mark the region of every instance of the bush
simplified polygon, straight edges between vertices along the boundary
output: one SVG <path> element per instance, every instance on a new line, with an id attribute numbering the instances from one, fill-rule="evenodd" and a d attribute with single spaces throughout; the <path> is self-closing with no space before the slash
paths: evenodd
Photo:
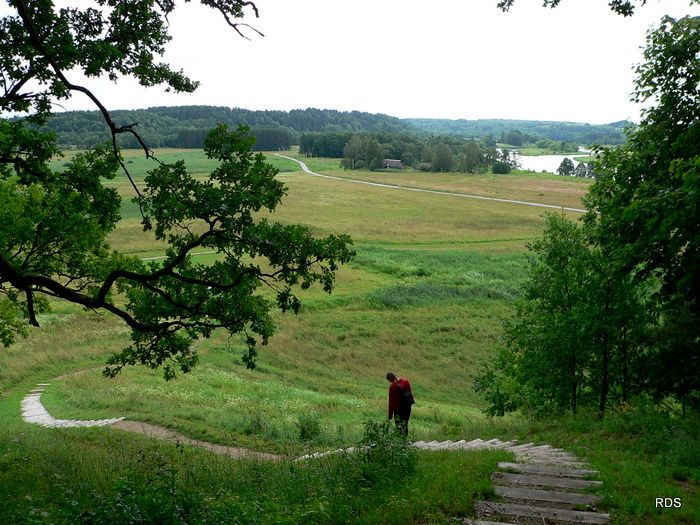
<path id="1" fill-rule="evenodd" d="M 261 414 L 256 412 L 252 417 L 246 426 L 243 431 L 247 435 L 262 435 L 268 432 L 268 424 L 265 418 Z"/>
<path id="2" fill-rule="evenodd" d="M 299 430 L 299 436 L 301 441 L 306 442 L 312 441 L 319 437 L 321 432 L 320 420 L 317 414 L 313 413 L 304 413 L 300 415 L 296 424 Z"/>
<path id="3" fill-rule="evenodd" d="M 390 486 L 395 483 L 397 479 L 404 479 L 414 474 L 416 470 L 417 452 L 408 442 L 405 436 L 396 430 L 390 421 L 366 421 L 362 443 L 362 453 L 355 456 L 358 463 L 359 476 L 358 481 L 362 486 Z"/>
<path id="4" fill-rule="evenodd" d="M 493 174 L 509 174 L 511 171 L 511 165 L 505 162 L 498 161 L 493 163 L 491 170 Z"/>

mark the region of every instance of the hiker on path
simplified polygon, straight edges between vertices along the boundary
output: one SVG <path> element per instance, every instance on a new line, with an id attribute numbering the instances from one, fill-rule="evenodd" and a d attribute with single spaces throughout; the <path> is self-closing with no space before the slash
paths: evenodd
<path id="1" fill-rule="evenodd" d="M 411 414 L 411 407 L 415 402 L 412 393 L 412 389 L 408 379 L 400 378 L 393 372 L 388 372 L 385 377 L 390 383 L 388 399 L 388 420 L 394 418 L 397 429 L 405 435 L 408 436 L 408 424 Z"/>

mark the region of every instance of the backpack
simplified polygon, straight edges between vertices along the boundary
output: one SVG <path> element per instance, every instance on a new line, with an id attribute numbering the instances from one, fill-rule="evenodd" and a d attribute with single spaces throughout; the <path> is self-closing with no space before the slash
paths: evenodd
<path id="1" fill-rule="evenodd" d="M 407 389 L 401 388 L 400 387 L 401 393 L 401 398 L 400 405 L 402 406 L 409 407 L 414 404 L 415 404 L 415 401 L 411 391 Z"/>

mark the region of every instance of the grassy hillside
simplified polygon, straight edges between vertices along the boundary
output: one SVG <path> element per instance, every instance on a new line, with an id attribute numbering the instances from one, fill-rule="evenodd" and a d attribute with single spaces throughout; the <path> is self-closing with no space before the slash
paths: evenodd
<path id="1" fill-rule="evenodd" d="M 313 288 L 302 295 L 304 306 L 299 315 L 277 315 L 278 334 L 261 351 L 258 370 L 249 372 L 241 363 L 242 341 L 221 333 L 199 344 L 200 363 L 194 372 L 165 384 L 160 373 L 131 368 L 114 380 L 102 378 L 101 367 L 109 354 L 127 344 L 128 330 L 112 318 L 61 304 L 41 320 L 45 326 L 0 355 L 0 498 L 11 503 L 0 510 L 0 523 L 444 523 L 470 513 L 472 499 L 490 492 L 488 474 L 507 453 L 423 453 L 412 459 L 416 474 L 397 486 L 390 465 L 403 458 L 388 454 L 379 458 L 339 457 L 311 463 L 235 461 L 185 447 L 151 441 L 113 429 L 44 429 L 21 423 L 18 404 L 36 382 L 52 382 L 41 398 L 54 417 L 82 419 L 119 416 L 162 425 L 199 439 L 292 455 L 357 443 L 366 431 L 365 422 L 385 419 L 387 369 L 411 378 L 417 401 L 411 423 L 411 439 L 493 437 L 543 440 L 569 449 L 590 460 L 605 482 L 606 505 L 622 523 L 690 523 L 699 512 L 692 432 L 647 416 L 646 421 L 624 414 L 602 426 L 588 419 L 536 424 L 514 417 L 491 421 L 480 414 L 481 402 L 473 391 L 473 377 L 479 362 L 492 356 L 528 268 L 524 244 L 542 231 L 541 209 L 505 203 L 485 202 L 321 179 L 299 172 L 294 162 L 273 157 L 289 194 L 271 219 L 307 224 L 320 234 L 348 232 L 355 240 L 358 257 L 339 272 L 336 292 L 329 296 Z M 422 187 L 579 207 L 587 182 L 546 175 L 403 174 L 353 172 L 351 177 Z M 127 252 L 144 257 L 162 254 L 162 247 L 148 239 L 141 230 L 137 208 L 125 199 L 120 223 L 110 242 Z M 657 429 L 691 448 L 665 451 L 637 427 L 657 420 Z M 196 151 L 159 151 L 164 161 L 184 157 L 201 174 L 213 166 Z M 681 494 L 685 507 L 661 514 L 644 498 Z M 147 162 L 137 154 L 126 159 L 138 182 L 143 180 Z M 317 160 L 309 167 L 347 177 L 332 160 Z M 126 199 L 130 186 L 123 179 L 113 183 Z"/>

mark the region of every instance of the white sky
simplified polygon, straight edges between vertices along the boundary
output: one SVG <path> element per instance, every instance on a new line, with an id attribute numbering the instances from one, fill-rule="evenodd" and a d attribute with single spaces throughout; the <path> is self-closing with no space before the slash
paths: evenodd
<path id="1" fill-rule="evenodd" d="M 556 9 L 543 8 L 541 0 L 518 0 L 508 14 L 496 9 L 497 0 L 372 0 L 256 0 L 261 17 L 245 19 L 265 34 L 264 39 L 249 31 L 250 41 L 240 38 L 217 13 L 194 3 L 180 4 L 170 19 L 173 39 L 164 58 L 203 84 L 194 94 L 168 94 L 157 88 L 145 89 L 126 79 L 115 85 L 107 81 L 86 83 L 113 110 L 165 105 L 205 104 L 254 109 L 290 109 L 311 107 L 384 113 L 402 118 L 413 117 L 465 119 L 502 118 L 606 123 L 624 119 L 638 120 L 639 107 L 627 100 L 633 88 L 633 65 L 639 63 L 647 29 L 667 14 L 678 17 L 688 14 L 700 15 L 700 5 L 689 6 L 688 0 L 650 0 L 629 19 L 610 12 L 607 0 L 563 0 Z M 64 106 L 68 109 L 94 109 L 81 94 Z"/>

